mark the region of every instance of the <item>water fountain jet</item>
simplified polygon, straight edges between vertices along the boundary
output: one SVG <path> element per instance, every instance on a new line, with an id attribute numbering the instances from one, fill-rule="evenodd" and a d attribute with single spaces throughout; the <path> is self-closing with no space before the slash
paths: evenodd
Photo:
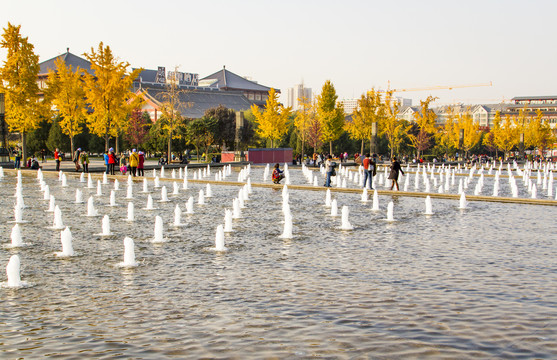
<path id="1" fill-rule="evenodd" d="M 88 200 L 87 209 L 87 216 L 92 217 L 98 216 L 99 214 L 97 210 L 95 209 L 94 205 L 94 201 L 92 196 L 90 196 Z"/>
<path id="2" fill-rule="evenodd" d="M 425 214 L 428 215 L 433 215 L 432 207 L 432 203 L 431 198 L 428 194 L 425 199 Z"/>
<path id="3" fill-rule="evenodd" d="M 224 245 L 224 230 L 222 225 L 218 225 L 216 230 L 215 249 L 217 251 L 225 251 L 227 250 L 225 246 Z"/>
<path id="4" fill-rule="evenodd" d="M 61 257 L 70 257 L 75 255 L 75 254 L 72 243 L 72 235 L 70 230 L 67 226 L 61 233 L 62 252 L 58 252 L 57 251 L 56 256 Z"/>
<path id="5" fill-rule="evenodd" d="M 138 266 L 138 264 L 135 259 L 134 240 L 128 237 L 124 237 L 124 261 L 118 265 L 121 267 L 134 267 Z"/>
<path id="6" fill-rule="evenodd" d="M 342 213 L 341 224 L 341 229 L 344 230 L 352 230 L 353 228 L 349 221 L 349 209 L 345 204 L 342 208 L 341 213 Z"/>
<path id="7" fill-rule="evenodd" d="M 135 221 L 134 210 L 134 204 L 131 202 L 128 203 L 128 204 L 127 221 Z"/>
<path id="8" fill-rule="evenodd" d="M 152 241 L 154 243 L 160 243 L 165 242 L 165 240 L 163 236 L 163 222 L 161 217 L 160 216 L 156 216 L 155 218 L 154 237 Z"/>
<path id="9" fill-rule="evenodd" d="M 11 247 L 19 247 L 23 246 L 23 242 L 20 227 L 18 224 L 15 224 L 11 231 Z"/>

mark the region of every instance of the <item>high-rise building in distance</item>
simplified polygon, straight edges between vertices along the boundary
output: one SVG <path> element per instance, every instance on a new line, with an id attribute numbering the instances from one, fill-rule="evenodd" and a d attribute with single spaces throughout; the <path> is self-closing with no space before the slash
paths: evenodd
<path id="1" fill-rule="evenodd" d="M 312 99 L 312 88 L 305 88 L 303 83 L 294 86 L 293 88 L 288 88 L 287 92 L 286 105 L 287 107 L 291 107 L 293 112 L 301 108 L 300 101 L 303 97 L 311 101 Z"/>

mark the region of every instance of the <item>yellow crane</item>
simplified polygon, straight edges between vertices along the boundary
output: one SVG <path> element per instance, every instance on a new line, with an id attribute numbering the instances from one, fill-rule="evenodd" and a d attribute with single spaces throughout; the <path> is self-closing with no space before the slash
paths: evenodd
<path id="1" fill-rule="evenodd" d="M 394 93 L 397 92 L 421 91 L 434 90 L 451 90 L 457 88 L 480 87 L 489 86 L 493 86 L 491 81 L 488 83 L 470 84 L 446 86 L 442 85 L 428 87 L 418 88 L 408 88 L 394 89 L 390 89 L 390 81 L 387 90 L 378 90 L 378 92 L 388 92 L 390 91 Z"/>

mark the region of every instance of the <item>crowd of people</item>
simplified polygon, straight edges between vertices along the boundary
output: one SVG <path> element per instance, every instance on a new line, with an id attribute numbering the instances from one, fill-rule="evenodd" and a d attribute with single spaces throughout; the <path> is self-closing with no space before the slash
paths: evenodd
<path id="1" fill-rule="evenodd" d="M 134 149 L 127 155 L 121 152 L 119 156 L 115 153 L 114 148 L 110 147 L 108 151 L 102 154 L 104 162 L 106 174 L 115 175 L 117 171 L 121 174 L 124 175 L 129 172 L 133 177 L 138 176 L 144 176 L 144 172 L 145 156 L 144 152 Z M 89 156 L 88 152 L 84 151 L 79 147 L 75 152 L 72 160 L 74 163 L 76 172 L 81 171 L 85 173 L 89 173 Z M 54 157 L 56 164 L 56 171 L 60 171 L 60 164 L 64 157 L 57 147 L 54 152 Z"/>

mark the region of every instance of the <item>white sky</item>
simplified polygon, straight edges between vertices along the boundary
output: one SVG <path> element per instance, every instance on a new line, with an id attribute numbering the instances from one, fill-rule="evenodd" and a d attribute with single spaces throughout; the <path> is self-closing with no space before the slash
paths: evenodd
<path id="1" fill-rule="evenodd" d="M 461 85 L 493 82 L 493 86 L 461 89 L 397 93 L 416 102 L 430 94 L 439 97 L 437 104 L 459 103 L 497 103 L 515 96 L 538 95 L 557 95 L 557 82 L 555 34 L 556 0 L 460 0 L 339 1 L 319 0 L 237 0 L 170 1 L 118 0 L 77 1 L 61 0 L 4 0 L 0 12 L 0 25 L 3 29 L 9 22 L 22 25 L 21 34 L 28 36 L 42 62 L 62 53 L 69 47 L 71 52 L 80 56 L 102 41 L 111 47 L 116 56 L 136 67 L 153 69 L 164 65 L 168 70 L 180 65 L 179 71 L 198 73 L 202 78 L 226 66 L 230 71 L 284 91 L 302 81 L 317 94 L 327 78 L 332 81 L 340 98 L 354 98 L 373 87 L 385 89 L 389 80 L 392 88 L 420 88 L 441 85 Z M 0 50 L 0 60 L 5 61 L 5 52 Z"/>

